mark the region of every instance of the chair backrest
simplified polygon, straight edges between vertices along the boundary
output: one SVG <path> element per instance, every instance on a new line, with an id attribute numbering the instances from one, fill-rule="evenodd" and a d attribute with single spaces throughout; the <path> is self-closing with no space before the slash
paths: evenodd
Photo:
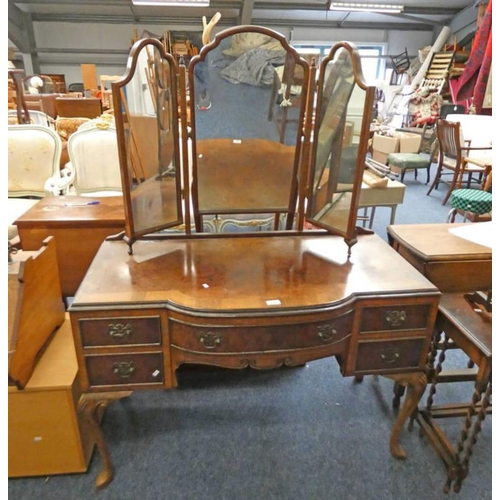
<path id="1" fill-rule="evenodd" d="M 30 118 L 29 122 L 33 124 L 37 124 L 47 126 L 51 126 L 51 118 L 45 113 L 41 111 L 29 110 L 29 118 Z M 18 124 L 17 110 L 9 110 L 8 113 L 9 125 L 13 125 Z"/>
<path id="2" fill-rule="evenodd" d="M 45 182 L 51 177 L 60 176 L 60 162 L 62 147 L 61 139 L 53 129 L 44 125 L 32 124 L 8 125 L 8 197 L 22 197 L 31 196 L 42 197 L 49 194 L 45 189 Z"/>
<path id="3" fill-rule="evenodd" d="M 463 144 L 463 140 L 460 122 L 451 122 L 440 118 L 437 122 L 436 130 L 439 147 L 440 161 L 445 161 L 447 165 L 458 168 L 461 163 L 462 155 L 461 148 Z"/>
<path id="4" fill-rule="evenodd" d="M 91 128 L 80 128 L 69 137 L 68 144 L 68 151 L 70 162 L 73 168 L 75 177 L 72 189 L 79 195 L 98 194 L 102 195 L 111 194 L 116 195 L 121 194 L 122 189 L 116 130 L 113 123 L 101 121 Z M 85 122 L 84 126 L 89 125 Z"/>
<path id="5" fill-rule="evenodd" d="M 70 85 L 69 83 L 68 90 L 70 92 L 83 92 L 84 90 L 84 84 L 82 83 L 71 83 Z"/>

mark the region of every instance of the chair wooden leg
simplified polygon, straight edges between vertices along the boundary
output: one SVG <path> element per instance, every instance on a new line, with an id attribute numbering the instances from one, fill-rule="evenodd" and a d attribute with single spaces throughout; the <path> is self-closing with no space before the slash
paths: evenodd
<path id="1" fill-rule="evenodd" d="M 432 191 L 436 188 L 437 190 L 437 186 L 440 181 L 442 171 L 442 167 L 438 166 L 438 168 L 434 179 L 427 193 L 427 195 L 430 195 Z"/>
<path id="2" fill-rule="evenodd" d="M 442 206 L 446 204 L 454 189 L 460 188 L 460 183 L 461 177 L 460 179 L 458 170 L 455 170 L 453 176 L 453 177 L 450 183 L 449 188 L 442 202 Z"/>

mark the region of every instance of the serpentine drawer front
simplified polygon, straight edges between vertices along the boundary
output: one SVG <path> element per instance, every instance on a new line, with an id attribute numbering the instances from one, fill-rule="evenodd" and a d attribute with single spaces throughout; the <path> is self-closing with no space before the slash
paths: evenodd
<path id="1" fill-rule="evenodd" d="M 119 386 L 136 384 L 151 385 L 163 385 L 163 358 L 162 353 L 135 353 L 133 354 L 91 355 L 85 357 L 85 363 L 89 382 L 91 387 L 102 386 Z"/>
<path id="2" fill-rule="evenodd" d="M 161 345 L 161 328 L 159 316 L 144 317 L 134 316 L 128 317 L 108 317 L 97 319 L 79 319 L 79 324 L 83 346 L 88 347 L 124 345 Z"/>
<path id="3" fill-rule="evenodd" d="M 353 313 L 350 312 L 332 320 L 312 323 L 271 326 L 240 327 L 236 329 L 230 326 L 201 326 L 183 323 L 170 318 L 169 327 L 172 348 L 180 348 L 191 352 L 210 353 L 238 353 L 280 351 L 314 348 L 336 344 L 350 335 L 353 321 Z"/>

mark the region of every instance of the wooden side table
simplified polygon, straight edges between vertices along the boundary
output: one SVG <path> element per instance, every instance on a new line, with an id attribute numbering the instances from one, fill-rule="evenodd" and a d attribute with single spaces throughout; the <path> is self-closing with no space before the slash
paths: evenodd
<path id="1" fill-rule="evenodd" d="M 424 434 L 429 440 L 446 466 L 448 476 L 443 490 L 447 493 L 452 485 L 455 492 L 459 491 L 463 481 L 468 475 L 469 463 L 486 415 L 491 413 L 492 371 L 492 329 L 491 320 L 477 312 L 472 304 L 460 293 L 443 294 L 440 301 L 433 339 L 429 356 L 429 367 L 431 371 L 431 384 L 426 404 L 416 412 L 416 420 Z M 451 346 L 461 349 L 477 367 L 473 394 L 470 402 L 435 406 L 434 401 L 447 351 Z M 436 421 L 440 418 L 447 418 L 463 416 L 464 420 L 457 445 L 455 448 Z M 449 373 L 446 378 L 446 382 L 464 381 L 463 374 L 457 374 L 455 381 Z"/>
<path id="2" fill-rule="evenodd" d="M 449 228 L 456 228 L 465 224 L 444 223 L 438 224 L 390 225 L 387 230 L 389 242 L 401 255 L 443 292 L 473 292 L 479 290 L 489 290 L 492 286 L 492 249 L 457 236 L 450 232 Z"/>
<path id="3" fill-rule="evenodd" d="M 119 233 L 124 230 L 125 224 L 123 201 L 122 196 L 103 197 L 61 196 L 57 197 L 50 196 L 42 199 L 15 222 L 17 226 L 22 250 L 38 250 L 41 246 L 43 240 L 49 236 L 54 236 L 56 244 L 62 294 L 65 299 L 74 296 L 102 242 L 109 236 Z M 93 201 L 98 201 L 98 204 L 88 205 Z"/>

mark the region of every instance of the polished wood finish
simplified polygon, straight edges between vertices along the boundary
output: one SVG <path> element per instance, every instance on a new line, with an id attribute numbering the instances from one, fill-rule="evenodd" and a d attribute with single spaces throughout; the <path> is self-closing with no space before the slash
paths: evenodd
<path id="1" fill-rule="evenodd" d="M 335 355 L 344 376 L 374 374 L 395 376 L 401 383 L 411 387 L 391 436 L 391 449 L 395 457 L 404 458 L 405 454 L 397 442 L 403 423 L 417 405 L 439 296 L 437 289 L 376 235 L 363 235 L 347 259 L 347 249 L 341 237 L 322 234 L 294 234 L 286 236 L 270 235 L 173 237 L 168 240 L 136 241 L 133 256 L 123 241 L 104 241 L 70 307 L 70 312 L 84 390 L 104 404 L 117 393 L 136 390 L 173 388 L 177 386 L 176 372 L 180 365 L 193 363 L 239 369 L 247 367 L 265 369 L 300 365 L 312 360 Z M 113 468 L 109 464 L 102 473 L 109 479 Z M 111 465 L 109 455 L 104 461 Z"/>
<path id="2" fill-rule="evenodd" d="M 464 224 L 428 224 L 394 225 L 389 226 L 387 231 L 390 244 L 407 260 L 443 292 L 472 292 L 478 290 L 489 290 L 492 286 L 492 249 L 457 236 L 450 232 L 449 229 L 458 227 Z"/>
<path id="3" fill-rule="evenodd" d="M 125 224 L 122 196 L 101 197 L 62 196 L 60 197 L 46 197 L 42 199 L 16 221 L 22 249 L 31 251 L 40 248 L 42 241 L 49 236 L 54 236 L 57 252 L 57 257 L 61 290 L 64 298 L 73 297 L 79 286 L 99 247 L 106 237 L 119 233 L 124 230 Z M 95 205 L 84 205 L 90 201 L 100 201 Z"/>
<path id="4" fill-rule="evenodd" d="M 443 490 L 447 493 L 452 486 L 455 492 L 460 491 L 462 483 L 468 474 L 471 457 L 486 414 L 491 413 L 492 369 L 492 327 L 491 320 L 477 312 L 474 305 L 467 301 L 462 293 L 451 293 L 442 295 L 435 326 L 435 334 L 429 360 L 432 371 L 431 383 L 426 405 L 419 409 L 416 420 L 446 466 L 448 476 Z M 469 404 L 452 404 L 436 406 L 434 402 L 447 352 L 452 343 L 463 351 L 477 367 L 473 393 Z M 446 433 L 435 421 L 439 418 L 455 417 L 460 415 L 464 417 L 459 439 L 455 448 Z"/>
<path id="5" fill-rule="evenodd" d="M 40 250 L 36 252 L 19 252 L 13 256 L 13 262 L 9 263 L 8 276 L 8 337 L 9 341 L 8 358 L 8 370 L 9 382 L 21 389 L 25 387 L 33 372 L 39 355 L 50 339 L 56 329 L 63 323 L 65 311 L 61 293 L 56 253 L 56 244 L 53 238 L 49 237 L 42 242 Z"/>
<path id="6" fill-rule="evenodd" d="M 20 390 L 10 385 L 8 389 L 8 477 L 44 476 L 57 474 L 80 473 L 87 471 L 94 445 L 94 441 L 87 426 L 77 411 L 78 402 L 81 396 L 81 389 L 78 376 L 78 367 L 69 317 L 57 331 L 43 354 L 24 389 Z"/>
<path id="7" fill-rule="evenodd" d="M 81 98 L 59 97 L 55 99 L 55 106 L 57 117 L 86 117 L 91 119 L 96 118 L 102 114 L 102 107 L 101 100 L 97 98 Z"/>

